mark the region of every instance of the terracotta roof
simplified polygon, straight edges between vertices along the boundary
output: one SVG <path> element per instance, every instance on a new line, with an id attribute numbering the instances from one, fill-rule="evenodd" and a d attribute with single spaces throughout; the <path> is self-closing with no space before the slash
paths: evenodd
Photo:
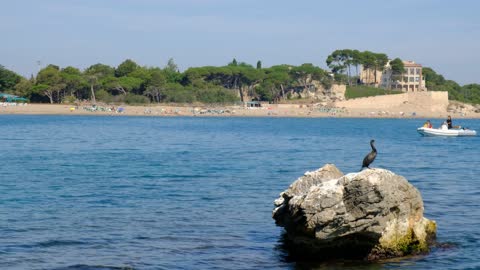
<path id="1" fill-rule="evenodd" d="M 407 67 L 422 67 L 422 65 L 420 64 L 418 64 L 413 61 L 403 61 L 404 66 Z"/>

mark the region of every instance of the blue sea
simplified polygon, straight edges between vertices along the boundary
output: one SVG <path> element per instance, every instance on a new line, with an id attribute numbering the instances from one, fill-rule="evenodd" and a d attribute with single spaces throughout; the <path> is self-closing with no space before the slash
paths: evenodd
<path id="1" fill-rule="evenodd" d="M 123 269 L 480 269 L 480 137 L 466 138 L 421 137 L 415 130 L 425 119 L 198 118 L 71 116 L 54 116 L 2 115 L 0 143 L 1 172 L 0 181 L 0 269 L 54 269 L 58 270 Z M 375 139 L 379 153 L 373 166 L 387 169 L 404 176 L 420 190 L 425 204 L 425 216 L 437 222 L 439 246 L 426 255 L 374 263 L 351 261 L 306 262 L 293 260 L 283 242 L 283 228 L 275 226 L 271 214 L 274 199 L 304 172 L 332 163 L 345 173 L 359 171 L 363 157 L 370 151 L 369 139 Z M 454 120 L 454 124 L 480 130 L 480 120 Z M 442 120 L 434 118 L 433 123 L 438 126 Z"/>

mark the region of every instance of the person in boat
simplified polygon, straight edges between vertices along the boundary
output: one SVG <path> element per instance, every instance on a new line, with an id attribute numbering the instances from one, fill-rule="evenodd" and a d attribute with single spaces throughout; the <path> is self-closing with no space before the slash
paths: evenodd
<path id="1" fill-rule="evenodd" d="M 428 128 L 432 128 L 432 124 L 431 124 L 430 120 L 428 120 L 424 123 L 423 127 Z"/>
<path id="2" fill-rule="evenodd" d="M 448 129 L 452 129 L 453 128 L 452 124 L 452 120 L 450 115 L 449 114 L 446 121 L 448 128 Z"/>
<path id="3" fill-rule="evenodd" d="M 452 120 L 450 115 L 449 115 L 446 121 L 448 128 L 449 129 L 460 129 L 463 127 L 459 126 L 453 126 L 452 124 Z"/>

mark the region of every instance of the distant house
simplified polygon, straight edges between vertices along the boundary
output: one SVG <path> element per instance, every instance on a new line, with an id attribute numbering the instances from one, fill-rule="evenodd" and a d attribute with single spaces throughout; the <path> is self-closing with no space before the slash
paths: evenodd
<path id="1" fill-rule="evenodd" d="M 425 79 L 422 73 L 422 65 L 418 64 L 413 61 L 403 61 L 405 72 L 395 80 L 396 79 L 392 79 L 392 73 L 389 65 L 382 74 L 382 79 L 380 83 L 380 87 L 385 88 L 400 90 L 407 92 L 427 91 L 425 83 Z"/>
<path id="2" fill-rule="evenodd" d="M 383 71 L 376 71 L 376 77 L 374 70 L 366 69 L 362 69 L 360 77 L 360 80 L 363 84 L 374 85 L 372 86 L 388 89 L 400 90 L 406 92 L 410 92 L 427 91 L 425 80 L 422 73 L 422 65 L 418 64 L 413 61 L 403 61 L 405 72 L 396 78 L 393 78 L 391 68 L 388 62 Z"/>

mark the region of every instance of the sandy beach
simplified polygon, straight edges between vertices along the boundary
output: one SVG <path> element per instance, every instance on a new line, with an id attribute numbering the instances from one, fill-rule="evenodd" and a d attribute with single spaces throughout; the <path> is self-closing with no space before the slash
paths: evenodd
<path id="1" fill-rule="evenodd" d="M 45 115 L 98 115 L 121 116 L 207 116 L 230 117 L 325 117 L 368 118 L 445 118 L 448 114 L 455 118 L 480 118 L 480 113 L 475 112 L 474 107 L 469 108 L 468 105 L 456 104 L 454 110 L 450 105 L 447 111 L 433 111 L 417 106 L 408 105 L 387 109 L 363 108 L 365 109 L 327 107 L 316 104 L 279 104 L 265 105 L 259 108 L 248 108 L 240 106 L 217 106 L 169 105 L 123 106 L 101 105 L 97 104 L 96 106 L 88 105 L 78 106 L 66 104 L 6 104 L 4 103 L 0 105 L 0 114 L 22 114 Z"/>

